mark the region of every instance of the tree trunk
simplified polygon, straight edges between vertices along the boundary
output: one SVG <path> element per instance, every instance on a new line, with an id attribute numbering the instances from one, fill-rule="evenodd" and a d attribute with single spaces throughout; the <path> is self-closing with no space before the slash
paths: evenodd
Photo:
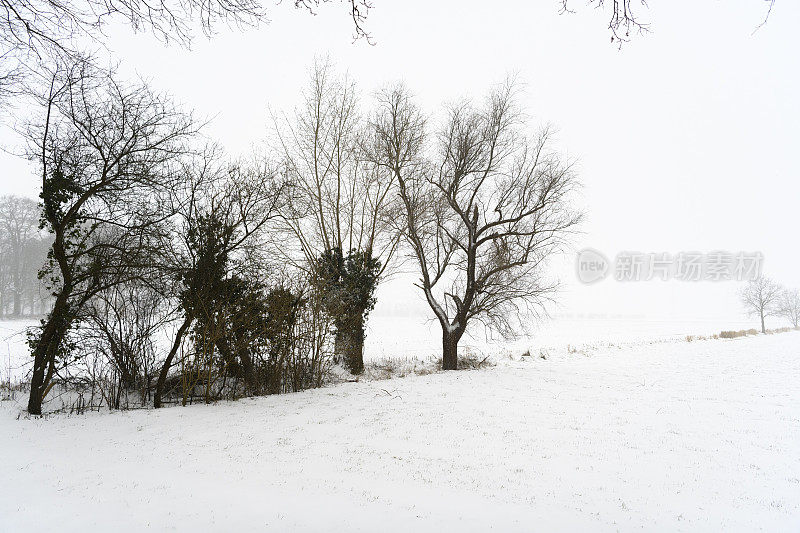
<path id="1" fill-rule="evenodd" d="M 765 321 L 763 311 L 761 314 L 761 328 L 762 334 L 764 334 L 766 333 L 765 328 Z"/>
<path id="2" fill-rule="evenodd" d="M 13 316 L 18 317 L 22 314 L 22 295 L 19 290 L 15 290 L 13 294 L 14 294 L 13 305 Z"/>
<path id="3" fill-rule="evenodd" d="M 251 357 L 246 351 L 242 350 L 239 356 L 246 380 L 249 386 L 250 392 L 251 394 L 256 396 L 261 393 L 259 380 Z"/>
<path id="4" fill-rule="evenodd" d="M 443 333 L 443 347 L 442 370 L 457 370 L 458 366 L 457 354 L 458 352 L 458 344 L 463 333 L 463 331 L 456 330 L 451 332 L 445 331 Z"/>
<path id="5" fill-rule="evenodd" d="M 335 335 L 334 350 L 336 358 L 341 361 L 352 374 L 357 375 L 363 373 L 364 369 L 363 350 L 364 352 L 364 324 L 362 319 L 350 327 L 344 327 L 338 328 Z"/>
<path id="6" fill-rule="evenodd" d="M 346 364 L 351 373 L 355 375 L 363 374 L 364 370 L 364 361 L 363 357 L 365 334 L 364 336 L 363 322 L 361 325 L 357 327 L 351 332 L 350 349 L 346 360 Z"/>
<path id="7" fill-rule="evenodd" d="M 281 389 L 284 355 L 284 347 L 281 345 L 273 345 L 269 354 L 269 364 L 267 368 L 267 394 L 276 394 L 280 393 Z"/>
<path id="8" fill-rule="evenodd" d="M 260 394 L 260 386 L 252 360 L 248 353 L 241 348 L 238 355 L 238 363 L 241 367 L 244 379 L 247 385 L 248 389 L 250 395 L 256 396 Z M 237 360 L 225 338 L 218 338 L 215 343 L 220 353 L 230 366 L 237 364 Z"/>
<path id="9" fill-rule="evenodd" d="M 50 384 L 60 343 L 70 326 L 72 319 L 69 315 L 66 293 L 62 291 L 57 298 L 55 304 L 42 329 L 37 343 L 33 351 L 34 365 L 31 380 L 31 386 L 28 405 L 28 412 L 33 415 L 41 415 L 43 401 Z"/>
<path id="10" fill-rule="evenodd" d="M 34 415 L 42 415 L 42 406 L 44 395 L 44 387 L 42 386 L 44 379 L 44 363 L 38 361 L 44 361 L 39 357 L 35 357 L 34 370 L 31 381 L 31 388 L 29 396 L 29 400 L 27 409 L 29 414 Z"/>
<path id="11" fill-rule="evenodd" d="M 159 374 L 154 395 L 154 408 L 160 408 L 162 405 L 162 398 L 164 386 L 174 357 L 179 349 L 184 335 L 188 329 L 192 322 L 192 318 L 187 316 L 177 331 L 173 345 L 164 362 Z"/>

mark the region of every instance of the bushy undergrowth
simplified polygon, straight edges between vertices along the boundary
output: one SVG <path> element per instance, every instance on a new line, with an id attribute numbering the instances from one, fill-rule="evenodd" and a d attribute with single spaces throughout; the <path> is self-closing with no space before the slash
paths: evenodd
<path id="1" fill-rule="evenodd" d="M 723 331 L 710 337 L 713 339 L 730 339 L 748 336 L 757 335 L 760 333 L 757 329 L 752 328 L 745 330 L 727 330 Z M 768 334 L 784 333 L 794 331 L 799 331 L 800 327 L 780 327 L 782 328 L 767 329 L 765 333 Z M 693 340 L 705 340 L 707 337 L 695 336 L 687 336 L 686 340 L 690 342 Z"/>
<path id="2" fill-rule="evenodd" d="M 440 372 L 442 365 L 442 357 L 432 356 L 426 359 L 415 357 L 410 358 L 396 357 L 387 357 L 366 362 L 363 376 L 364 380 L 383 380 L 416 375 L 420 376 Z M 463 352 L 459 354 L 458 365 L 459 369 L 466 370 L 487 368 L 495 365 L 489 355 L 479 353 L 467 347 Z"/>
<path id="3" fill-rule="evenodd" d="M 723 331 L 719 333 L 719 338 L 726 339 L 742 337 L 749 335 L 756 335 L 759 333 L 757 330 L 750 328 L 752 329 L 733 331 L 734 330 Z"/>
<path id="4" fill-rule="evenodd" d="M 365 362 L 365 367 L 363 377 L 367 380 L 382 380 L 396 378 L 400 378 L 412 375 L 427 375 L 435 372 L 439 369 L 440 360 L 438 364 L 435 358 L 422 359 L 415 357 L 411 358 L 395 357 L 388 357 L 380 359 Z"/>

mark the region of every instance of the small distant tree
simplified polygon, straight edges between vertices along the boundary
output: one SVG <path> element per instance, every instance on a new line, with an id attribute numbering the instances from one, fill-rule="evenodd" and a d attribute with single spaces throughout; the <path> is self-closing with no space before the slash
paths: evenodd
<path id="1" fill-rule="evenodd" d="M 530 136 L 521 113 L 515 104 L 513 84 L 509 83 L 495 89 L 481 106 L 466 102 L 447 107 L 445 121 L 434 135 L 426 136 L 425 121 L 402 86 L 383 94 L 374 124 L 373 159 L 394 176 L 403 209 L 397 221 L 415 257 L 421 276 L 418 284 L 443 331 L 443 370 L 458 369 L 458 344 L 471 322 L 478 322 L 506 336 L 513 336 L 523 317 L 540 308 L 557 287 L 544 276 L 544 264 L 561 247 L 582 216 L 571 207 L 571 195 L 577 184 L 572 168 L 550 148 L 550 133 L 546 129 Z"/>
<path id="2" fill-rule="evenodd" d="M 781 294 L 780 307 L 780 314 L 789 320 L 796 329 L 800 324 L 800 290 L 796 289 L 787 289 Z"/>
<path id="3" fill-rule="evenodd" d="M 748 314 L 759 317 L 761 325 L 761 332 L 766 334 L 765 321 L 766 317 L 773 316 L 779 313 L 780 309 L 780 300 L 783 288 L 768 277 L 759 276 L 758 278 L 749 282 L 742 290 L 740 294 L 741 300 Z"/>

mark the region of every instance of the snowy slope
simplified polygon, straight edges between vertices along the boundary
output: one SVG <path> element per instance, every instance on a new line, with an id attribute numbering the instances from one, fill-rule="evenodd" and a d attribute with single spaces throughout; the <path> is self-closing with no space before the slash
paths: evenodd
<path id="1" fill-rule="evenodd" d="M 338 386 L 301 393 L 206 406 L 16 420 L 21 406 L 4 401 L 0 415 L 0 531 L 90 530 L 263 531 L 445 531 L 622 530 L 700 531 L 739 530 L 798 531 L 800 523 L 800 332 L 729 340 L 656 343 L 525 361 L 506 361 L 489 370 L 455 372 Z"/>

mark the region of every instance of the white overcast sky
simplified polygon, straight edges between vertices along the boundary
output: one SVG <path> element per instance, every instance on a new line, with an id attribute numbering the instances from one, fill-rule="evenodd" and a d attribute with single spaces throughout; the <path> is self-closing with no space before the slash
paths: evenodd
<path id="1" fill-rule="evenodd" d="M 265 139 L 270 109 L 284 110 L 296 103 L 315 55 L 326 55 L 355 78 L 366 98 L 380 85 L 402 78 L 432 113 L 440 103 L 466 96 L 480 97 L 488 87 L 514 72 L 526 83 L 524 103 L 535 122 L 549 122 L 557 127 L 559 148 L 578 160 L 588 218 L 574 249 L 590 246 L 612 256 L 621 251 L 663 252 L 727 250 L 761 251 L 765 258 L 765 273 L 788 285 L 800 288 L 800 249 L 797 244 L 797 211 L 800 198 L 800 161 L 797 156 L 800 127 L 799 3 L 791 0 L 777 0 L 768 24 L 753 34 L 766 12 L 766 3 L 758 0 L 653 0 L 641 16 L 651 23 L 652 32 L 619 49 L 608 41 L 607 13 L 587 7 L 582 0 L 572 0 L 576 14 L 558 15 L 558 0 L 480 1 L 375 0 L 367 25 L 376 44 L 352 41 L 352 29 L 344 7 L 336 4 L 323 6 L 316 17 L 295 9 L 286 1 L 271 8 L 271 23 L 255 30 L 221 30 L 211 41 L 198 36 L 190 50 L 173 45 L 167 47 L 146 34 L 134 35 L 124 27 L 108 28 L 108 44 L 126 76 L 137 74 L 212 121 L 206 132 L 236 155 Z M 565 283 L 558 313 L 609 313 L 660 316 L 740 317 L 736 283 L 639 282 L 626 284 L 608 280 L 589 287 L 575 282 L 572 254 L 553 265 Z M 4 153 L 0 157 L 0 192 L 37 196 L 38 182 L 30 166 Z M 382 302 L 390 297 L 417 302 L 407 279 L 399 278 L 381 291 Z M 1 145 L 13 151 L 17 142 L 8 128 L 0 133 Z"/>

